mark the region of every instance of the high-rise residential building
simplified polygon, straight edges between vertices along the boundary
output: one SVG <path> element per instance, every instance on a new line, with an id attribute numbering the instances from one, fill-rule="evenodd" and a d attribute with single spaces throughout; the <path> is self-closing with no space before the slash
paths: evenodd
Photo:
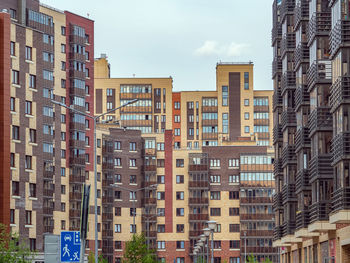
<path id="1" fill-rule="evenodd" d="M 155 250 L 159 259 L 163 262 L 189 262 L 194 259 L 193 248 L 206 225 L 208 220 L 215 220 L 217 224 L 214 235 L 214 262 L 240 262 L 246 255 L 255 254 L 260 260 L 268 257 L 277 262 L 277 249 L 272 247 L 274 220 L 272 209 L 272 195 L 274 191 L 272 136 L 272 91 L 253 90 L 253 63 L 217 63 L 217 88 L 212 91 L 192 91 L 172 92 L 172 78 L 110 78 L 110 66 L 104 54 L 95 61 L 95 114 L 99 114 L 124 104 L 133 99 L 139 99 L 136 103 L 125 107 L 118 112 L 107 114 L 101 125 L 118 123 L 121 129 L 131 129 L 140 130 L 144 143 L 143 153 L 140 160 L 143 171 L 140 178 L 131 170 L 131 175 L 135 174 L 137 180 L 128 182 L 130 173 L 121 169 L 131 169 L 134 157 L 125 157 L 114 159 L 114 181 L 118 186 L 113 190 L 115 213 L 112 222 L 114 226 L 114 236 L 115 262 L 121 262 L 126 241 L 130 240 L 130 232 L 133 213 L 128 211 L 136 204 L 136 232 L 144 232 L 149 246 Z M 146 189 L 134 200 L 129 192 L 157 184 L 157 189 Z M 130 141 L 125 145 L 114 138 L 114 146 L 128 150 Z"/>
<path id="2" fill-rule="evenodd" d="M 276 182 L 276 193 L 274 197 L 274 206 L 276 225 L 274 235 L 274 246 L 281 247 L 281 262 L 350 262 L 349 244 L 350 232 L 348 216 L 349 202 L 347 158 L 348 160 L 347 139 L 348 128 L 347 119 L 347 96 L 348 48 L 347 32 L 349 1 L 305 0 L 274 0 L 273 5 L 273 18 L 272 43 L 274 51 L 273 68 L 274 93 L 273 98 L 274 120 L 274 138 L 275 154 L 274 173 Z"/>

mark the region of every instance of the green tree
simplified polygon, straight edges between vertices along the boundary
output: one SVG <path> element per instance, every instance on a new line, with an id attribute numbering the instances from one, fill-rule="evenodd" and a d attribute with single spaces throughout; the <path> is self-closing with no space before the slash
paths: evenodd
<path id="1" fill-rule="evenodd" d="M 264 259 L 263 263 L 272 263 L 272 262 L 269 258 L 265 258 L 267 259 Z"/>
<path id="2" fill-rule="evenodd" d="M 28 240 L 19 237 L 17 233 L 13 233 L 9 231 L 8 226 L 4 225 L 5 224 L 0 224 L 0 263 L 30 263 L 34 259 L 35 253 L 31 251 L 28 245 Z"/>
<path id="3" fill-rule="evenodd" d="M 95 254 L 92 252 L 91 251 L 88 257 L 88 263 L 95 263 Z M 98 259 L 98 263 L 108 263 L 108 260 L 107 259 L 102 256 L 104 255 L 99 255 Z"/>
<path id="4" fill-rule="evenodd" d="M 251 255 L 250 254 L 247 258 L 246 263 L 258 263 L 258 262 L 255 257 L 256 256 Z"/>
<path id="5" fill-rule="evenodd" d="M 123 262 L 126 263 L 155 263 L 156 261 L 155 255 L 154 255 L 153 251 L 148 250 L 147 247 L 145 236 L 142 234 L 138 235 L 136 234 L 134 235 L 133 235 L 131 240 L 126 243 L 125 251 L 123 257 L 124 257 Z"/>

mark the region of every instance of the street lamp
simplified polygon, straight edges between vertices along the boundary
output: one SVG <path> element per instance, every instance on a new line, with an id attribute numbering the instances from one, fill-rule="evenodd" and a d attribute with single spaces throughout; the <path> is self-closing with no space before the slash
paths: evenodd
<path id="1" fill-rule="evenodd" d="M 214 263 L 214 239 L 213 241 L 214 237 L 214 229 L 215 229 L 217 224 L 216 221 L 214 221 L 210 220 L 212 221 L 207 221 L 208 227 L 211 231 L 211 263 Z"/>
<path id="2" fill-rule="evenodd" d="M 203 257 L 205 257 L 205 248 L 207 237 L 203 234 L 202 233 L 199 237 L 201 241 L 202 241 L 204 245 L 203 246 L 204 250 L 203 251 Z M 208 243 L 207 245 L 207 256 L 208 254 Z"/>
<path id="3" fill-rule="evenodd" d="M 202 241 L 200 239 L 197 241 L 197 245 L 199 248 L 199 254 L 201 259 L 201 263 L 203 263 L 204 248 L 203 244 L 204 245 Z M 202 246 L 203 248 L 201 252 L 201 250 Z"/>
<path id="4" fill-rule="evenodd" d="M 206 237 L 207 241 L 207 262 L 209 262 L 209 238 L 211 230 L 209 228 L 205 228 L 204 227 L 203 232 Z"/>
<path id="5" fill-rule="evenodd" d="M 245 239 L 244 238 L 245 242 L 245 263 L 247 259 L 246 256 L 246 239 L 247 241 L 246 237 L 247 231 L 244 231 L 244 235 Z"/>
<path id="6" fill-rule="evenodd" d="M 107 112 L 94 116 L 88 114 L 84 112 L 74 109 L 74 105 L 67 106 L 66 104 L 53 100 L 50 101 L 55 104 L 82 115 L 93 120 L 94 124 L 94 185 L 95 183 L 94 190 L 94 202 L 95 208 L 94 206 L 95 222 L 95 263 L 98 263 L 98 235 L 97 226 L 98 222 L 97 209 L 97 158 L 96 154 L 97 148 L 96 124 L 99 119 L 100 118 L 108 114 L 116 111 L 128 105 L 135 103 L 139 99 L 134 99 L 120 106 L 113 109 L 107 111 Z"/>

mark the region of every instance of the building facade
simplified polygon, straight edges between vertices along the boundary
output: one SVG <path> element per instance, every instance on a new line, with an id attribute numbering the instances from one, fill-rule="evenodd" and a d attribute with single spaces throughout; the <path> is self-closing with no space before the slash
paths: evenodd
<path id="1" fill-rule="evenodd" d="M 273 70 L 274 90 L 273 100 L 274 118 L 274 136 L 275 155 L 274 172 L 276 183 L 276 193 L 274 197 L 274 207 L 276 223 L 274 234 L 274 245 L 282 248 L 281 262 L 349 262 L 348 241 L 350 237 L 348 215 L 347 169 L 346 164 L 347 154 L 346 150 L 347 116 L 346 105 L 347 43 L 345 26 L 348 19 L 349 1 L 330 1 L 320 0 L 304 1 L 300 0 L 294 1 L 283 0 L 273 2 L 273 18 L 272 43 L 274 50 Z"/>

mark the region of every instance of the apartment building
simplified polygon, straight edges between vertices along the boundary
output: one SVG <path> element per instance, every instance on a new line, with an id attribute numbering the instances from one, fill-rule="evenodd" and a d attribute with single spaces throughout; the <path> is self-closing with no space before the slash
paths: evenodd
<path id="1" fill-rule="evenodd" d="M 273 101 L 274 119 L 274 136 L 275 155 L 274 172 L 276 183 L 276 193 L 274 197 L 274 207 L 276 223 L 274 235 L 274 245 L 282 248 L 281 262 L 349 262 L 349 240 L 348 200 L 349 196 L 347 174 L 347 99 L 347 34 L 346 27 L 348 18 L 349 2 L 318 0 L 306 1 L 298 0 L 294 1 L 284 0 L 273 2 L 273 16 L 272 45 L 274 49 L 273 71 L 274 89 Z"/>
<path id="2" fill-rule="evenodd" d="M 217 220 L 217 227 L 214 234 L 214 262 L 240 262 L 244 255 L 254 253 L 259 259 L 270 258 L 277 262 L 277 248 L 271 248 L 274 223 L 274 216 L 272 212 L 272 195 L 274 191 L 272 146 L 272 91 L 253 91 L 253 63 L 219 63 L 216 68 L 217 80 L 216 91 L 192 91 L 172 92 L 172 78 L 110 78 L 110 67 L 105 54 L 95 61 L 95 114 L 99 114 L 124 104 L 133 99 L 139 99 L 136 103 L 106 115 L 102 123 L 117 123 L 121 129 L 131 129 L 140 130 L 144 141 L 143 158 L 143 174 L 137 180 L 137 188 L 158 184 L 156 189 L 146 189 L 141 192 L 142 198 L 136 208 L 136 219 L 141 225 L 136 227 L 136 232 L 144 232 L 150 248 L 155 249 L 158 258 L 163 262 L 191 262 L 193 258 L 193 248 L 206 225 L 208 220 Z M 120 213 L 112 219 L 115 229 L 114 237 L 115 262 L 121 262 L 125 243 L 132 235 L 130 226 L 133 213 L 126 212 L 130 219 L 119 219 Z M 114 178 L 121 186 L 119 190 L 128 196 L 130 182 L 125 181 L 121 183 L 118 175 Z M 125 210 L 125 203 L 115 199 L 114 207 L 121 205 Z"/>

